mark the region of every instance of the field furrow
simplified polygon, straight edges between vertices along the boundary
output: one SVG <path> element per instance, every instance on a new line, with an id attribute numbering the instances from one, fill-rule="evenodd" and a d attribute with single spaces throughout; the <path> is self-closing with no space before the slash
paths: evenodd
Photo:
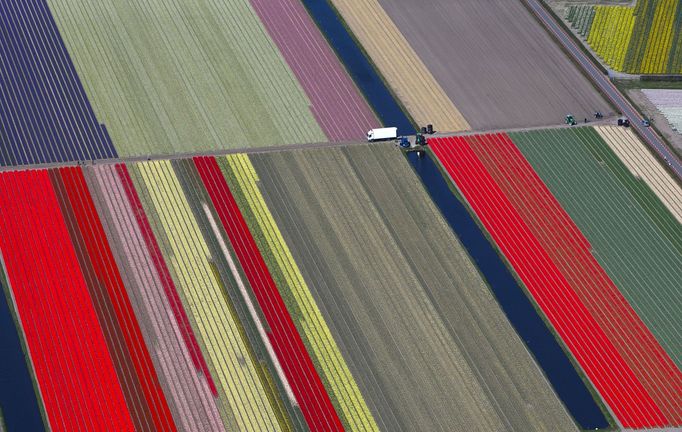
<path id="1" fill-rule="evenodd" d="M 153 365 L 117 266 L 80 168 L 63 168 L 58 170 L 50 170 L 51 181 L 56 192 L 82 269 L 111 353 L 130 409 L 137 428 L 174 431 L 175 426 Z"/>
<path id="2" fill-rule="evenodd" d="M 0 51 L 3 61 L 0 70 L 0 80 L 4 83 L 0 98 L 0 166 L 6 166 L 110 158 L 118 156 L 106 131 L 96 118 L 73 63 L 69 57 L 58 29 L 45 0 L 32 1 L 5 1 L 0 4 L 0 25 L 3 31 L 0 41 Z"/>
<path id="3" fill-rule="evenodd" d="M 311 110 L 329 140 L 335 141 L 362 140 L 369 129 L 380 126 L 378 120 L 364 99 L 301 2 L 297 0 L 251 0 L 251 3 L 274 42 L 277 46 L 311 101 Z"/>
<path id="4" fill-rule="evenodd" d="M 679 368 L 681 364 L 679 319 L 682 307 L 678 293 L 678 282 L 682 274 L 682 256 L 674 239 L 679 237 L 679 224 L 651 190 L 633 177 L 595 130 L 589 129 L 539 132 L 510 135 L 515 143 L 590 242 L 594 256 Z"/>
<path id="5" fill-rule="evenodd" d="M 447 131 L 455 131 L 469 129 L 468 123 L 439 84 L 403 35 L 399 28 L 384 10 L 378 0 L 332 0 L 332 4 L 336 8 L 388 83 L 392 90 L 418 124 L 423 125 L 430 123 L 440 130 Z"/>
<path id="6" fill-rule="evenodd" d="M 148 346 L 153 347 L 152 356 L 179 428 L 186 431 L 195 430 L 217 431 L 224 430 L 216 402 L 217 391 L 174 286 L 154 238 L 136 192 L 130 189 L 130 178 L 124 165 L 99 167 L 89 172 L 89 183 L 107 235 L 111 241 L 127 289 L 137 316 L 148 325 L 141 327 Z"/>
<path id="7" fill-rule="evenodd" d="M 313 297 L 270 212 L 258 187 L 259 180 L 248 155 L 227 156 L 227 164 L 223 168 L 234 195 L 242 211 L 286 304 L 288 309 L 322 379 L 346 429 L 357 431 L 377 431 L 378 427 L 369 410 Z"/>
<path id="8" fill-rule="evenodd" d="M 215 158 L 206 157 L 193 159 L 199 174 L 215 208 L 253 291 L 270 329 L 268 337 L 277 356 L 283 367 L 289 384 L 310 428 L 318 430 L 340 430 L 344 429 L 298 333 L 244 219 L 224 178 Z"/>
<path id="9" fill-rule="evenodd" d="M 99 118 L 105 123 L 120 154 L 127 156 L 153 154 L 192 152 L 248 146 L 255 147 L 287 143 L 324 142 L 326 138 L 310 109 L 310 101 L 276 46 L 270 38 L 248 0 L 232 0 L 220 2 L 209 0 L 186 2 L 180 0 L 140 2 L 80 0 L 73 1 L 47 0 Z"/>
<path id="10" fill-rule="evenodd" d="M 568 229 L 565 220 L 570 219 L 515 146 L 505 134 L 486 140 L 485 144 L 469 142 L 497 183 L 516 208 L 549 255 L 628 365 L 651 396 L 671 424 L 678 424 L 679 400 L 676 388 L 680 387 L 681 373 L 591 254 L 581 233 L 577 238 L 575 227 Z"/>

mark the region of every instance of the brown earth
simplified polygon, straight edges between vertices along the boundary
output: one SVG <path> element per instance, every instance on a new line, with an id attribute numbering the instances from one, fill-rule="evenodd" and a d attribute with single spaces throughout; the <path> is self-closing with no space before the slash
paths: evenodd
<path id="1" fill-rule="evenodd" d="M 419 0 L 379 0 L 383 7 L 473 129 L 484 129 L 551 125 L 563 122 L 566 114 L 571 113 L 578 119 L 590 118 L 595 111 L 610 112 L 608 105 L 595 89 L 523 5 L 520 1 L 498 0 L 465 0 L 457 1 L 435 0 L 427 7 Z"/>

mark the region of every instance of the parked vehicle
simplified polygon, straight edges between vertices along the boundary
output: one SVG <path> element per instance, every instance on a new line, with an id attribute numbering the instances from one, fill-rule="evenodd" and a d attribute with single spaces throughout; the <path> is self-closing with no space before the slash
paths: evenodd
<path id="1" fill-rule="evenodd" d="M 372 129 L 367 132 L 367 141 L 369 142 L 397 139 L 397 127 L 389 127 L 387 128 L 378 128 Z"/>

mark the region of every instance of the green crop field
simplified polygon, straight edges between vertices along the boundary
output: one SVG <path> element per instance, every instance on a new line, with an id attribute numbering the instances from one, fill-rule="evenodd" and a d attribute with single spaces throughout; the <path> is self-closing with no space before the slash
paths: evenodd
<path id="1" fill-rule="evenodd" d="M 271 153 L 250 155 L 264 200 L 290 251 L 380 430 L 398 431 L 429 430 L 576 430 L 572 421 L 502 311 L 467 254 L 439 212 L 402 154 L 390 144 Z"/>
<path id="2" fill-rule="evenodd" d="M 100 121 L 106 125 L 120 156 L 196 152 L 205 150 L 264 146 L 289 143 L 321 142 L 327 140 L 309 109 L 309 101 L 247 0 L 228 0 L 217 2 L 206 0 L 153 0 L 141 2 L 128 0 L 48 0 L 49 5 Z"/>
<path id="3" fill-rule="evenodd" d="M 582 36 L 607 65 L 615 70 L 635 74 L 682 74 L 682 9 L 678 0 L 638 0 L 635 6 L 589 5 L 573 5 L 568 8 L 566 18 L 578 34 Z"/>
<path id="4" fill-rule="evenodd" d="M 580 128 L 517 133 L 509 134 L 525 156 L 585 235 L 593 247 L 593 254 L 678 366 L 682 365 L 682 346 L 679 329 L 682 325 L 682 297 L 678 294 L 682 275 L 682 228 L 680 224 L 644 181 L 634 176 L 593 128 Z"/>

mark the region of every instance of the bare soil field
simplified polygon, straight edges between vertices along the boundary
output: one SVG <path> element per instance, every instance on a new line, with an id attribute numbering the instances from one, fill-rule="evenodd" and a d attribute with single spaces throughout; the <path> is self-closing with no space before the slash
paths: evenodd
<path id="1" fill-rule="evenodd" d="M 260 154 L 251 156 L 267 204 L 368 405 L 381 430 L 401 431 L 424 430 L 576 430 L 573 422 L 497 304 L 491 292 L 402 155 L 389 144 Z"/>
<path id="2" fill-rule="evenodd" d="M 590 118 L 597 109 L 605 113 L 610 111 L 607 104 L 597 91 L 519 1 L 491 0 L 432 1 L 427 8 L 418 0 L 380 0 L 381 5 L 449 97 L 474 130 L 549 125 L 562 123 L 566 114 L 571 113 L 578 119 Z"/>
<path id="3" fill-rule="evenodd" d="M 403 35 L 398 27 L 393 23 L 377 0 L 330 0 L 333 4 L 391 88 L 400 100 L 414 120 L 420 125 L 433 124 L 438 130 L 447 131 L 469 130 L 469 125 L 413 49 Z"/>

